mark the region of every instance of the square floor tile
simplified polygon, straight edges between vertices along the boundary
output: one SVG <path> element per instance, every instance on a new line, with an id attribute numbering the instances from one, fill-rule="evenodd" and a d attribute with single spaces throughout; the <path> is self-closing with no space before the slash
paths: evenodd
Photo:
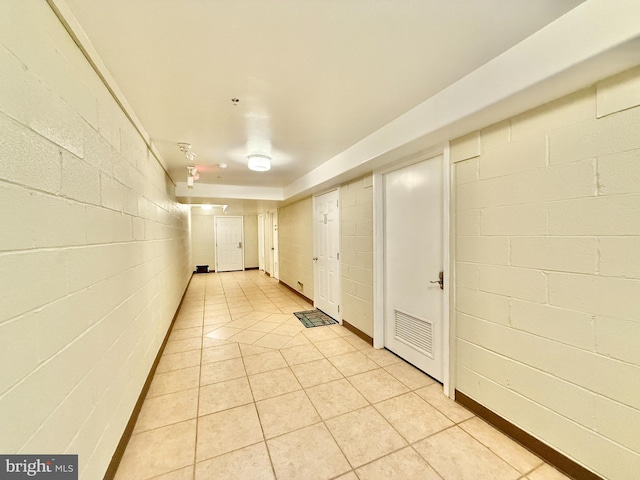
<path id="1" fill-rule="evenodd" d="M 368 405 L 367 401 L 346 379 L 342 379 L 308 388 L 306 391 L 310 399 L 323 419 L 327 419 L 333 417 L 361 408 Z"/>
<path id="2" fill-rule="evenodd" d="M 319 326 L 321 327 L 306 328 L 301 332 L 314 343 L 320 341 L 338 338 L 340 338 L 331 328 L 324 326 Z"/>
<path id="3" fill-rule="evenodd" d="M 194 470 L 194 465 L 193 465 L 177 470 L 158 476 L 153 477 L 153 480 L 193 480 Z"/>
<path id="4" fill-rule="evenodd" d="M 413 443 L 437 432 L 453 426 L 453 422 L 413 392 L 383 401 L 374 405 L 377 410 L 400 432 L 409 443 Z"/>
<path id="5" fill-rule="evenodd" d="M 190 367 L 199 366 L 201 353 L 198 349 L 191 351 L 183 352 L 167 355 L 163 354 L 156 370 L 156 374 L 163 373 L 174 370 L 177 370 Z"/>
<path id="6" fill-rule="evenodd" d="M 324 480 L 333 478 L 349 471 L 351 467 L 324 424 L 317 424 L 278 437 L 267 441 L 277 478 L 281 480 Z"/>
<path id="7" fill-rule="evenodd" d="M 273 333 L 268 333 L 255 342 L 254 341 L 254 345 L 267 347 L 272 348 L 280 348 L 286 344 L 289 341 L 291 337 L 282 335 L 278 335 Z"/>
<path id="8" fill-rule="evenodd" d="M 300 333 L 290 339 L 282 348 L 287 348 L 304 345 L 311 344 L 311 342 L 306 336 L 301 333 Z"/>
<path id="9" fill-rule="evenodd" d="M 196 423 L 195 419 L 132 435 L 118 469 L 116 476 L 116 480 L 144 479 L 170 472 L 193 464 L 196 438 Z"/>
<path id="10" fill-rule="evenodd" d="M 156 397 L 145 399 L 134 429 L 134 433 L 145 431 L 160 427 L 182 422 L 197 417 L 198 393 L 198 389 L 194 388 Z"/>
<path id="11" fill-rule="evenodd" d="M 253 402 L 253 397 L 246 377 L 235 379 L 209 385 L 201 386 L 200 391 L 199 410 L 198 415 L 200 416 L 228 409 Z"/>
<path id="12" fill-rule="evenodd" d="M 298 391 L 261 401 L 256 404 L 263 429 L 266 439 L 270 438 L 320 422 L 321 419 L 310 401 L 304 391 Z"/>
<path id="13" fill-rule="evenodd" d="M 402 362 L 403 360 L 388 350 L 384 349 L 375 349 L 370 349 L 362 350 L 369 358 L 373 360 L 381 366 L 384 367 L 395 363 Z"/>
<path id="14" fill-rule="evenodd" d="M 266 334 L 262 332 L 258 332 L 250 330 L 244 330 L 228 338 L 227 341 L 232 342 L 236 342 L 246 344 L 252 344 L 254 343 Z"/>
<path id="15" fill-rule="evenodd" d="M 520 478 L 520 473 L 514 469 L 483 445 L 461 429 L 454 426 L 414 444 L 416 450 L 438 473 L 445 480 L 476 480 L 480 478 L 508 480 L 514 480 Z"/>
<path id="16" fill-rule="evenodd" d="M 279 313 L 274 313 L 263 319 L 266 321 L 281 324 L 285 322 L 292 317 L 290 315 Z"/>
<path id="17" fill-rule="evenodd" d="M 449 418 L 455 423 L 458 423 L 468 419 L 474 416 L 474 414 L 451 399 L 445 396 L 442 390 L 442 386 L 438 383 L 416 390 L 415 392 Z"/>
<path id="18" fill-rule="evenodd" d="M 435 383 L 435 380 L 430 377 L 426 374 L 405 361 L 385 366 L 384 369 L 402 383 L 412 390 L 424 387 Z"/>
<path id="19" fill-rule="evenodd" d="M 382 369 L 378 369 L 359 374 L 349 377 L 349 381 L 360 391 L 365 398 L 372 403 L 376 403 L 401 394 L 408 392 L 408 388 Z"/>
<path id="20" fill-rule="evenodd" d="M 368 350 L 373 348 L 371 344 L 372 343 L 367 342 L 364 340 L 355 335 L 349 335 L 351 336 L 343 337 L 343 338 L 352 345 L 358 350 Z"/>
<path id="21" fill-rule="evenodd" d="M 197 447 L 196 458 L 197 462 L 233 451 L 263 441 L 263 436 L 261 427 L 254 404 L 249 404 L 198 418 Z"/>
<path id="22" fill-rule="evenodd" d="M 171 334 L 169 338 L 169 341 L 181 340 L 182 339 L 197 337 L 202 337 L 203 329 L 202 325 L 197 327 L 194 327 L 176 330 L 172 330 Z"/>
<path id="23" fill-rule="evenodd" d="M 354 346 L 342 338 L 328 339 L 330 340 L 318 341 L 314 342 L 314 345 L 320 350 L 323 355 L 327 357 L 331 357 L 346 353 L 352 352 L 356 350 Z"/>
<path id="24" fill-rule="evenodd" d="M 321 352 L 316 347 L 311 344 L 307 344 L 294 347 L 281 349 L 281 352 L 289 365 L 295 365 L 324 358 Z"/>
<path id="25" fill-rule="evenodd" d="M 388 454 L 407 445 L 407 443 L 385 419 L 372 407 L 367 407 L 327 420 L 326 424 L 338 444 L 353 467 L 357 467 Z"/>
<path id="26" fill-rule="evenodd" d="M 243 329 L 228 327 L 226 324 L 206 334 L 205 337 L 212 338 L 220 339 L 221 340 L 225 340 L 241 332 Z"/>
<path id="27" fill-rule="evenodd" d="M 223 313 L 205 314 L 203 322 L 205 327 L 210 326 L 219 326 L 227 324 L 231 322 L 231 315 L 227 312 Z M 210 331 L 214 330 L 213 327 Z"/>
<path id="28" fill-rule="evenodd" d="M 402 480 L 441 480 L 441 477 L 427 464 L 423 458 L 410 447 L 405 448 L 357 469 L 358 478 L 361 480 L 377 480 L 381 479 Z"/>
<path id="29" fill-rule="evenodd" d="M 527 475 L 528 480 L 570 480 L 570 476 L 569 478 L 554 468 L 547 464 L 544 464 L 532 472 Z"/>
<path id="30" fill-rule="evenodd" d="M 244 344 L 239 345 L 242 356 L 245 357 L 262 353 L 273 351 L 273 349 L 266 347 L 252 345 Z"/>
<path id="31" fill-rule="evenodd" d="M 244 365 L 241 358 L 232 358 L 234 359 L 224 360 L 219 362 L 215 362 L 202 365 L 200 377 L 200 385 L 207 385 L 246 376 Z"/>
<path id="32" fill-rule="evenodd" d="M 349 472 L 334 479 L 335 480 L 358 480 L 358 478 L 356 474 L 352 471 Z"/>
<path id="33" fill-rule="evenodd" d="M 200 366 L 195 366 L 178 370 L 174 370 L 162 373 L 156 373 L 154 376 L 147 394 L 147 398 L 158 396 L 189 389 L 197 387 L 199 383 Z"/>
<path id="34" fill-rule="evenodd" d="M 172 328 L 174 330 L 186 329 L 190 329 L 196 327 L 201 327 L 203 324 L 203 320 L 201 316 L 199 317 L 190 318 L 186 317 L 178 317 L 175 322 Z"/>
<path id="35" fill-rule="evenodd" d="M 288 321 L 283 324 L 279 326 L 270 333 L 292 337 L 293 337 L 300 333 L 304 327 L 301 325 L 290 325 Z"/>
<path id="36" fill-rule="evenodd" d="M 169 354 L 176 353 L 193 350 L 198 350 L 202 348 L 202 338 L 198 336 L 199 337 L 193 337 L 174 340 L 170 340 L 166 343 L 165 348 L 163 353 Z"/>
<path id="37" fill-rule="evenodd" d="M 251 375 L 286 367 L 288 365 L 278 350 L 268 350 L 268 351 L 254 355 L 245 356 L 244 359 L 245 367 L 248 374 Z"/>
<path id="38" fill-rule="evenodd" d="M 207 348 L 215 346 L 226 345 L 233 342 L 228 341 L 204 336 L 202 339 L 202 349 Z"/>
<path id="39" fill-rule="evenodd" d="M 344 338 L 354 336 L 352 335 L 355 335 L 342 325 L 337 324 L 326 326 L 335 332 L 337 335 Z"/>
<path id="40" fill-rule="evenodd" d="M 234 328 L 238 328 L 243 330 L 257 323 L 258 323 L 259 320 L 246 316 L 244 316 L 239 319 L 235 320 L 234 320 L 228 324 L 226 326 Z"/>
<path id="41" fill-rule="evenodd" d="M 322 359 L 306 363 L 292 366 L 291 368 L 301 385 L 305 388 L 339 379 L 343 377 L 341 373 L 326 359 Z"/>
<path id="42" fill-rule="evenodd" d="M 261 442 L 196 464 L 196 469 L 195 480 L 271 480 L 275 479 L 268 452 L 265 443 Z"/>
<path id="43" fill-rule="evenodd" d="M 249 381 L 256 401 L 277 396 L 286 393 L 298 390 L 302 388 L 293 373 L 289 368 L 284 368 L 249 376 Z"/>
<path id="44" fill-rule="evenodd" d="M 202 364 L 210 363 L 240 357 L 240 350 L 237 344 L 233 343 L 233 344 L 222 345 L 214 347 L 206 348 L 202 350 Z"/>
<path id="45" fill-rule="evenodd" d="M 531 471 L 535 468 L 543 463 L 541 459 L 493 427 L 477 417 L 472 418 L 459 424 L 460 427 L 516 469 L 523 474 Z"/>
<path id="46" fill-rule="evenodd" d="M 251 326 L 247 328 L 249 330 L 261 332 L 266 333 L 272 332 L 273 330 L 279 326 L 279 324 L 271 322 L 264 321 L 260 321 Z"/>
<path id="47" fill-rule="evenodd" d="M 380 368 L 378 364 L 360 352 L 352 352 L 341 355 L 332 357 L 328 360 L 344 375 L 349 376 Z"/>

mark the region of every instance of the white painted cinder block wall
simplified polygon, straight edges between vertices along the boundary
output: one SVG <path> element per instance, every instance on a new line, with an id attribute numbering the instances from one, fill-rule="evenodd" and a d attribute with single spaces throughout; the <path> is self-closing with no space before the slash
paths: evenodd
<path id="1" fill-rule="evenodd" d="M 341 271 L 342 293 L 342 318 L 350 324 L 369 336 L 373 338 L 373 199 L 372 176 L 370 174 L 342 185 L 340 191 L 341 233 Z"/>
<path id="2" fill-rule="evenodd" d="M 298 291 L 306 297 L 313 300 L 314 296 L 313 247 L 313 200 L 311 196 L 278 209 L 278 233 L 279 269 L 279 280 Z"/>
<path id="3" fill-rule="evenodd" d="M 190 274 L 189 212 L 173 199 L 173 185 L 121 109 L 117 105 L 45 1 L 3 0 L 0 4 L 0 288 L 0 453 L 79 453 L 80 478 L 102 478 L 188 282 Z"/>
<path id="4" fill-rule="evenodd" d="M 455 170 L 457 389 L 607 479 L 636 480 L 640 465 L 640 68 L 538 108 L 459 139 L 451 143 L 451 157 Z"/>

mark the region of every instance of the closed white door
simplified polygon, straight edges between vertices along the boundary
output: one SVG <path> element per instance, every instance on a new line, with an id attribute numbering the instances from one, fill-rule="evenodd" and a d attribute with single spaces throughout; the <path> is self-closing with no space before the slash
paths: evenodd
<path id="1" fill-rule="evenodd" d="M 272 237 L 273 266 L 273 277 L 279 280 L 279 257 L 278 234 L 278 215 L 277 211 L 272 214 L 272 226 L 273 230 Z"/>
<path id="2" fill-rule="evenodd" d="M 243 217 L 237 217 L 228 216 L 220 217 L 216 216 L 215 221 L 216 255 L 216 271 L 220 272 L 231 271 L 244 270 L 243 222 Z"/>
<path id="3" fill-rule="evenodd" d="M 260 214 L 258 217 L 258 254 L 259 270 L 265 271 L 266 266 L 265 263 L 265 243 L 264 220 L 264 214 Z"/>
<path id="4" fill-rule="evenodd" d="M 338 205 L 339 197 L 338 189 L 314 198 L 314 306 L 329 315 L 336 320 L 340 321 L 340 310 L 339 306 L 340 296 L 340 272 L 339 265 L 340 231 L 339 226 L 340 222 Z"/>
<path id="5" fill-rule="evenodd" d="M 443 157 L 439 156 L 389 173 L 384 175 L 384 277 L 385 287 L 384 310 L 385 332 L 384 343 L 386 347 L 439 381 L 443 378 L 443 320 L 444 293 L 439 282 L 444 263 L 443 248 Z"/>

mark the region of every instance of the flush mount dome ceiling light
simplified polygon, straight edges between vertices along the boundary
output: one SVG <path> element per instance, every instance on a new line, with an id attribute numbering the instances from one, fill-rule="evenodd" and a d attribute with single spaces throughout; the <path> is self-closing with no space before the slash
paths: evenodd
<path id="1" fill-rule="evenodd" d="M 269 156 L 261 154 L 251 154 L 247 156 L 248 160 L 248 168 L 253 171 L 263 172 L 270 170 L 271 166 L 271 159 Z"/>

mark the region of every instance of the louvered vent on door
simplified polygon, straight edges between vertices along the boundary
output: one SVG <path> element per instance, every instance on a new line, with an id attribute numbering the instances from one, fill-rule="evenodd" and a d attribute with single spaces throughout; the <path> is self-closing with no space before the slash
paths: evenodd
<path id="1" fill-rule="evenodd" d="M 396 309 L 395 312 L 395 335 L 396 339 L 410 346 L 419 350 L 426 355 L 433 359 L 433 323 L 427 320 L 421 319 Z"/>

